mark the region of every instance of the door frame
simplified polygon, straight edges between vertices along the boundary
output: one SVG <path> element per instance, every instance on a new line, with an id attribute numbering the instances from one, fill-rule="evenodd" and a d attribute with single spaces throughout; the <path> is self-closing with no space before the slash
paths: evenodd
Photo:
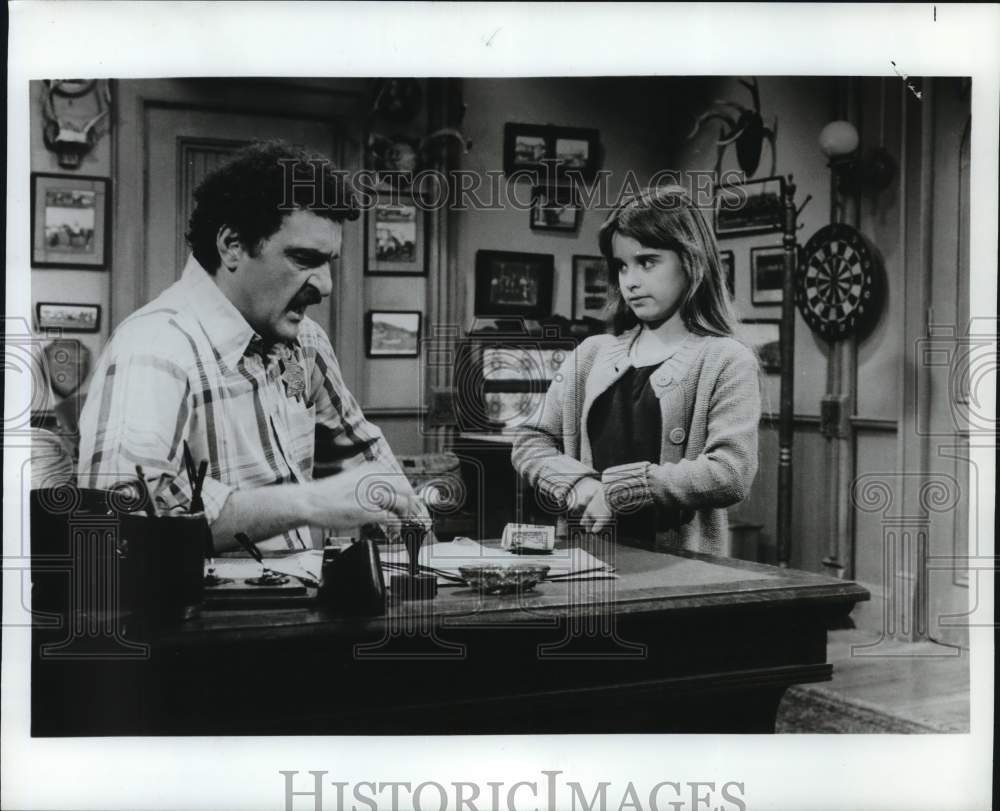
<path id="1" fill-rule="evenodd" d="M 209 79 L 123 79 L 114 81 L 116 119 L 112 144 L 112 172 L 114 187 L 114 214 L 109 325 L 113 329 L 146 301 L 144 262 L 147 221 L 148 178 L 143 165 L 147 142 L 146 115 L 148 107 L 181 107 L 216 112 L 298 118 L 330 123 L 339 134 L 337 154 L 331 155 L 338 167 L 349 172 L 362 168 L 366 89 L 364 79 Z M 345 381 L 351 390 L 358 387 L 363 356 L 362 288 L 354 278 L 363 272 L 363 233 L 357 239 L 346 242 L 334 294 L 330 324 L 325 324 L 336 349 Z"/>
<path id="2" fill-rule="evenodd" d="M 954 363 L 962 363 L 964 335 L 971 325 L 968 300 L 962 300 L 960 283 L 948 313 L 935 298 L 934 282 L 951 273 L 957 279 L 962 270 L 941 252 L 943 213 L 952 200 L 938 200 L 937 175 L 944 171 L 943 122 L 939 120 L 939 94 L 954 92 L 954 78 L 926 80 L 920 100 L 900 87 L 903 121 L 907 139 L 903 159 L 903 243 L 905 247 L 905 269 L 902 288 L 904 349 L 900 373 L 900 414 L 896 465 L 901 484 L 898 502 L 888 523 L 899 539 L 909 535 L 910 545 L 898 547 L 894 570 L 886 572 L 887 584 L 894 597 L 890 611 L 895 637 L 909 641 L 929 639 L 968 648 L 968 629 L 961 624 L 962 609 L 968 609 L 969 581 L 955 545 L 956 533 L 975 527 L 974 518 L 964 525 L 957 511 L 967 514 L 973 501 L 967 489 L 972 475 L 966 477 L 964 500 L 962 482 L 946 470 L 948 458 L 961 465 L 962 428 L 942 432 L 940 417 L 950 408 L 949 393 L 942 390 L 940 360 L 931 354 L 945 348 Z M 939 626 L 937 614 L 950 603 L 961 611 L 942 615 L 957 622 Z M 972 534 L 967 537 L 965 558 L 974 553 Z M 942 493 L 940 505 L 930 495 Z M 944 589 L 955 591 L 943 597 Z"/>

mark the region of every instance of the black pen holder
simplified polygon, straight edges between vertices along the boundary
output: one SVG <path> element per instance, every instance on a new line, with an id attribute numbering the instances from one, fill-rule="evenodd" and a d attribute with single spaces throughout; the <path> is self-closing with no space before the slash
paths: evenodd
<path id="1" fill-rule="evenodd" d="M 121 567 L 124 604 L 134 617 L 151 626 L 167 625 L 199 616 L 203 596 L 204 560 L 211 547 L 211 532 L 204 513 L 184 513 L 151 517 L 141 513 L 121 514 L 117 552 Z"/>
<path id="2" fill-rule="evenodd" d="M 211 547 L 211 532 L 203 513 L 152 517 L 134 511 L 137 502 L 123 490 L 97 490 L 67 486 L 36 490 L 30 493 L 32 584 L 32 606 L 35 611 L 59 613 L 75 617 L 99 615 L 126 615 L 152 628 L 198 616 L 201 603 L 204 559 Z"/>
<path id="3" fill-rule="evenodd" d="M 361 540 L 341 549 L 329 547 L 324 550 L 320 598 L 327 607 L 338 613 L 350 616 L 377 616 L 385 613 L 386 591 L 378 546 L 372 540 Z"/>

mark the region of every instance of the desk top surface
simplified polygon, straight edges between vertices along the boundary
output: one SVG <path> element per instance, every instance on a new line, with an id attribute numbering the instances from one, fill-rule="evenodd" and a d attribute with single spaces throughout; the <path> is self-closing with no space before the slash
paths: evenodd
<path id="1" fill-rule="evenodd" d="M 340 618 L 314 607 L 209 610 L 168 634 L 179 643 L 207 635 L 301 628 L 303 633 L 372 630 L 393 619 L 431 616 L 445 624 L 492 625 L 531 620 L 543 616 L 566 616 L 613 612 L 619 615 L 641 613 L 689 612 L 750 606 L 790 606 L 823 605 L 847 615 L 855 602 L 869 599 L 869 593 L 858 584 L 791 569 L 783 569 L 736 559 L 689 553 L 664 553 L 619 545 L 598 545 L 585 541 L 581 545 L 616 568 L 618 578 L 542 583 L 528 593 L 502 596 L 484 595 L 464 587 L 442 586 L 435 600 L 410 602 L 391 599 L 385 616 L 366 618 Z"/>

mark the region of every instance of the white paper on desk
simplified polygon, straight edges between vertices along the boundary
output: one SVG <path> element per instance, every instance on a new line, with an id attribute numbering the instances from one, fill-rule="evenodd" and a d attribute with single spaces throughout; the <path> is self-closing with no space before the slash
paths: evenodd
<path id="1" fill-rule="evenodd" d="M 291 555 L 271 558 L 265 557 L 263 566 L 271 571 L 296 577 L 304 577 L 319 583 L 322 564 L 322 550 L 307 550 Z M 242 579 L 260 577 L 261 565 L 251 558 L 215 558 L 213 563 L 216 576 L 223 578 Z"/>
<path id="2" fill-rule="evenodd" d="M 451 542 L 431 544 L 422 548 L 419 554 L 419 564 L 439 573 L 439 585 L 455 585 L 453 581 L 441 576 L 460 577 L 459 567 L 486 564 L 516 564 L 535 563 L 551 567 L 546 579 L 557 581 L 616 577 L 613 568 L 581 548 L 556 548 L 551 554 L 526 556 L 491 547 L 487 547 L 471 539 L 460 537 Z M 409 561 L 405 549 L 384 552 L 381 557 L 385 563 L 403 565 Z"/>

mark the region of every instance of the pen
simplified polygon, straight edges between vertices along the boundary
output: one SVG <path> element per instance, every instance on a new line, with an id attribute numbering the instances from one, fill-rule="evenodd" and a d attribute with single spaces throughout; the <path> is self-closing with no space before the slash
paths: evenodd
<path id="1" fill-rule="evenodd" d="M 196 475 L 196 468 L 187 440 L 183 440 L 183 459 L 189 481 L 192 487 L 194 486 Z"/>
<path id="2" fill-rule="evenodd" d="M 145 510 L 148 517 L 157 517 L 155 506 L 147 485 L 142 467 L 137 463 L 135 468 L 138 479 L 140 495 L 145 504 Z"/>
<path id="3" fill-rule="evenodd" d="M 201 493 L 205 476 L 207 471 L 208 464 L 208 460 L 202 460 L 199 466 L 193 485 L 192 499 L 190 505 L 190 510 L 193 514 L 204 510 L 204 505 L 201 497 Z"/>
<path id="4" fill-rule="evenodd" d="M 263 557 L 259 550 L 246 534 L 242 533 L 236 533 L 234 536 L 235 540 L 260 564 L 263 566 Z"/>

